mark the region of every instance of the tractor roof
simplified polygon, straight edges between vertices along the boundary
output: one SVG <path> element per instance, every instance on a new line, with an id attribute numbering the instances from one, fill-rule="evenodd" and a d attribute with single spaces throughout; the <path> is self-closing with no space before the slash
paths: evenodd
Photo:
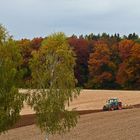
<path id="1" fill-rule="evenodd" d="M 109 100 L 114 99 L 119 99 L 115 97 L 114 98 L 110 98 Z"/>
<path id="2" fill-rule="evenodd" d="M 118 98 L 109 98 L 111 99 L 107 99 L 110 100 L 118 100 Z"/>

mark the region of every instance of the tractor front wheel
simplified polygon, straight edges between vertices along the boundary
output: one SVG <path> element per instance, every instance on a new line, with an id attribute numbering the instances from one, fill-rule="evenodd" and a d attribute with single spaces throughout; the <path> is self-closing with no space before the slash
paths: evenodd
<path id="1" fill-rule="evenodd" d="M 111 106 L 110 111 L 113 111 L 115 109 L 112 107 Z"/>

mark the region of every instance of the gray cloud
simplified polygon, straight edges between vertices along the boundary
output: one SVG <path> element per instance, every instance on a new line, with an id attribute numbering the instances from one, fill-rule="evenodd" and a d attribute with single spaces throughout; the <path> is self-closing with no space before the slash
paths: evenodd
<path id="1" fill-rule="evenodd" d="M 81 0 L 0 0 L 1 4 L 0 13 L 0 23 L 4 24 L 11 34 L 17 39 L 26 37 L 28 38 L 32 38 L 36 36 L 45 36 L 54 32 L 61 31 L 65 32 L 67 35 L 76 34 L 95 33 L 100 33 L 104 32 L 111 33 L 115 33 L 115 32 L 123 34 L 127 34 L 131 32 L 135 32 L 140 34 L 139 26 L 140 20 L 140 1 L 138 0 Z"/>

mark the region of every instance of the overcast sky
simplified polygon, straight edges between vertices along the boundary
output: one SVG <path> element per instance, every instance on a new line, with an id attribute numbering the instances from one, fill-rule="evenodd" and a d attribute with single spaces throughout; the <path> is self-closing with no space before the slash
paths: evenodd
<path id="1" fill-rule="evenodd" d="M 68 35 L 76 34 L 76 35 L 92 33 L 96 34 L 104 32 L 111 33 L 109 34 L 115 33 L 126 34 L 134 32 L 138 33 L 140 36 L 140 0 L 0 0 L 0 23 L 4 25 L 10 33 L 12 35 L 17 39 L 24 38 L 43 37 L 48 35 L 52 33 L 61 31 L 66 33 Z"/>

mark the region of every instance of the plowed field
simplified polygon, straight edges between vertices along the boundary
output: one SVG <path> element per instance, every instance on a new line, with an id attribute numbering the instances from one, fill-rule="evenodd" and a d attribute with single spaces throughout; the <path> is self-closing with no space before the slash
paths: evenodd
<path id="1" fill-rule="evenodd" d="M 138 108 L 139 109 L 134 109 L 122 110 L 116 111 L 104 112 L 89 114 L 81 116 L 77 125 L 71 132 L 66 134 L 62 136 L 57 135 L 53 136 L 50 136 L 49 140 L 113 140 L 140 140 L 140 109 Z M 0 136 L 0 140 L 45 140 L 45 134 L 41 134 L 40 130 L 33 125 L 30 126 L 22 127 L 10 130 L 7 134 Z"/>
<path id="2" fill-rule="evenodd" d="M 83 115 L 81 115 L 77 125 L 75 128 L 71 130 L 71 132 L 61 136 L 60 135 L 50 136 L 49 140 L 112 140 L 110 139 L 117 140 L 140 140 L 140 108 L 134 108 L 132 109 L 123 110 L 104 112 L 99 112 Z M 69 109 L 82 110 L 90 110 L 101 109 L 102 107 L 105 103 L 107 99 L 113 97 L 117 97 L 125 104 L 131 105 L 140 104 L 140 91 L 124 91 L 102 90 L 83 90 L 82 92 L 81 90 L 81 95 L 71 103 Z M 43 135 L 38 128 L 34 125 L 29 125 L 31 126 L 26 126 L 14 129 L 9 130 L 8 133 L 4 134 L 0 136 L 0 140 L 45 140 L 45 136 L 44 132 Z M 25 103 L 25 106 L 21 113 L 23 115 L 28 114 L 32 114 L 34 113 Z M 26 118 L 25 122 L 22 119 L 22 123 L 31 122 L 29 121 L 33 119 L 31 118 Z"/>

